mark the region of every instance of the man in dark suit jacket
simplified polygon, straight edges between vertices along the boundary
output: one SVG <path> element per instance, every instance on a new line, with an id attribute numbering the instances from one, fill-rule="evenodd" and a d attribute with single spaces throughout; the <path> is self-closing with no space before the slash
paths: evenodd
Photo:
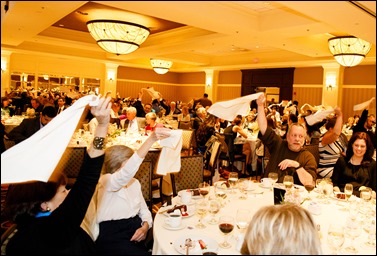
<path id="1" fill-rule="evenodd" d="M 38 131 L 39 130 L 46 125 L 57 115 L 56 110 L 53 106 L 47 106 L 45 107 L 44 107 L 40 115 L 34 118 L 30 118 L 30 119 L 25 118 L 20 124 L 20 125 L 16 127 L 8 134 L 8 138 L 12 140 L 17 144 L 28 138 Z"/>

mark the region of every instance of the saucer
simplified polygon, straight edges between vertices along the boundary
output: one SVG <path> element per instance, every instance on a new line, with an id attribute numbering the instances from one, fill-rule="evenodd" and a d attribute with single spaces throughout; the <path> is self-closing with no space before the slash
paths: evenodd
<path id="1" fill-rule="evenodd" d="M 259 184 L 260 187 L 265 188 L 267 189 L 273 187 L 270 185 L 271 186 L 266 186 L 261 183 L 262 184 Z"/>
<path id="2" fill-rule="evenodd" d="M 177 227 L 172 227 L 166 223 L 164 223 L 163 226 L 165 229 L 172 230 L 180 230 L 185 228 L 186 226 L 185 224 L 181 223 L 181 225 Z"/>

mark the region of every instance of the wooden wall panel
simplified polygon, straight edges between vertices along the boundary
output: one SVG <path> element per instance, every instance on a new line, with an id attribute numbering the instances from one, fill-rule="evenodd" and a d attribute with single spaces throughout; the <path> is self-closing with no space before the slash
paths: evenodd
<path id="1" fill-rule="evenodd" d="M 343 104 L 342 108 L 343 116 L 344 121 L 346 121 L 348 117 L 353 116 L 358 113 L 360 116 L 362 111 L 353 111 L 353 106 L 369 100 L 376 95 L 376 89 L 374 88 L 343 88 L 343 96 L 342 100 Z M 376 116 L 376 102 L 375 100 L 370 104 L 369 109 L 369 114 L 375 114 Z"/>
<path id="2" fill-rule="evenodd" d="M 299 87 L 294 87 L 293 90 L 293 95 L 292 100 L 297 100 L 299 103 L 299 109 L 303 104 L 307 103 L 313 106 L 321 105 L 322 103 L 322 88 Z"/>
<path id="3" fill-rule="evenodd" d="M 241 86 L 237 87 L 233 86 L 220 86 L 218 87 L 217 96 L 217 101 L 224 101 L 234 99 L 240 97 L 241 97 Z"/>

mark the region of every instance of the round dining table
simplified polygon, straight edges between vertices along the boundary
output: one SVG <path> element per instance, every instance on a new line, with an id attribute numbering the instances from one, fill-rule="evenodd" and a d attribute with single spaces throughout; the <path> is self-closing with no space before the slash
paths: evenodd
<path id="1" fill-rule="evenodd" d="M 228 241 L 231 245 L 231 248 L 223 249 L 217 245 L 224 240 L 224 236 L 220 231 L 218 224 L 208 224 L 211 217 L 208 213 L 203 221 L 207 228 L 199 229 L 196 226 L 199 217 L 195 214 L 195 204 L 199 199 L 193 199 L 187 205 L 189 216 L 182 218 L 182 226 L 173 230 L 166 225 L 165 220 L 167 217 L 166 209 L 170 209 L 173 205 L 181 205 L 179 193 L 172 200 L 172 206 L 161 207 L 155 217 L 153 227 L 154 243 L 152 253 L 154 255 L 169 255 L 186 254 L 184 249 L 177 247 L 187 238 L 201 239 L 205 241 L 210 241 L 210 246 L 220 255 L 240 255 L 240 248 L 243 241 L 244 234 L 235 226 L 234 230 L 229 234 Z M 333 254 L 327 243 L 327 229 L 331 223 L 337 223 L 341 225 L 345 225 L 348 214 L 347 208 L 349 203 L 332 196 L 329 200 L 321 199 L 315 189 L 310 195 L 310 200 L 306 199 L 308 195 L 303 186 L 295 185 L 294 187 L 299 190 L 303 200 L 301 206 L 310 211 L 316 223 L 321 240 L 322 248 L 324 254 Z M 223 201 L 224 205 L 216 215 L 217 220 L 221 215 L 230 215 L 236 217 L 236 213 L 238 209 L 249 209 L 251 218 L 262 206 L 274 205 L 274 194 L 278 190 L 269 188 L 265 188 L 259 183 L 257 183 L 254 190 L 248 191 L 246 199 L 240 199 L 240 192 L 236 189 L 235 194 L 227 193 L 227 197 Z M 376 249 L 364 245 L 368 238 L 368 233 L 363 229 L 361 235 L 355 239 L 355 243 L 359 255 L 375 255 Z M 352 196 L 350 201 L 359 203 L 360 215 L 365 207 L 359 198 Z M 375 211 L 375 199 L 369 203 L 369 209 L 374 209 L 374 219 L 376 218 Z M 345 242 L 342 248 L 346 247 L 351 243 L 351 239 L 346 237 Z M 209 199 L 214 198 L 214 187 L 210 188 Z M 196 249 L 195 251 L 188 253 L 199 255 L 205 251 Z M 274 184 L 279 191 L 284 189 L 282 184 Z M 345 254 L 341 248 L 337 254 Z M 248 225 L 254 225 L 251 221 Z"/>

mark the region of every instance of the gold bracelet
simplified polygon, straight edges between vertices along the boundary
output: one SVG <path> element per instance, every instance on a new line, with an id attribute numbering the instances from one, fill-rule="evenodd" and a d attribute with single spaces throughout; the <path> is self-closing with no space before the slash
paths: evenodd
<path id="1" fill-rule="evenodd" d="M 94 149 L 101 150 L 104 148 L 104 144 L 105 138 L 103 137 L 95 137 L 93 141 L 93 145 Z"/>

